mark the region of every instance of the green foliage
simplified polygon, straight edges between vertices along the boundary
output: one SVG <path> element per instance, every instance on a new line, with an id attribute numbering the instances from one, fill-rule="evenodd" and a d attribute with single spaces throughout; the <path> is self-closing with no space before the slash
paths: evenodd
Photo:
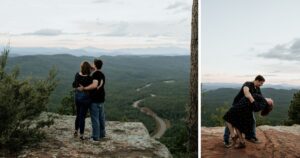
<path id="1" fill-rule="evenodd" d="M 286 123 L 287 124 L 300 124 L 300 91 L 296 92 L 298 93 L 295 93 L 289 107 L 288 113 L 289 119 Z"/>
<path id="2" fill-rule="evenodd" d="M 228 104 L 224 104 L 223 106 L 217 107 L 215 113 L 211 114 L 211 116 L 210 116 L 212 121 L 213 121 L 216 126 L 223 126 L 225 122 L 224 121 L 223 117 L 230 107 Z"/>
<path id="3" fill-rule="evenodd" d="M 74 90 L 71 90 L 68 96 L 65 96 L 61 101 L 61 106 L 58 110 L 58 113 L 64 115 L 76 115 L 76 107 L 74 99 L 75 95 L 75 94 Z"/>
<path id="4" fill-rule="evenodd" d="M 167 130 L 167 131 L 164 136 L 158 141 L 160 141 L 167 146 L 170 151 L 173 155 L 175 157 L 180 157 L 180 155 L 182 155 L 187 154 L 187 150 L 188 134 L 186 128 L 187 128 L 184 122 L 183 121 L 179 121 L 179 123 L 177 123 L 173 124 L 171 128 Z"/>
<path id="5" fill-rule="evenodd" d="M 272 124 L 268 117 L 269 116 L 262 116 L 259 114 L 257 112 L 255 117 L 256 119 L 256 126 L 264 125 L 268 125 Z"/>
<path id="6" fill-rule="evenodd" d="M 5 69 L 9 53 L 9 49 L 5 48 L 2 53 L 0 59 L 0 65 L 1 63 L 0 72 L 0 123 L 0 146 L 1 150 L 7 149 L 11 151 L 17 151 L 21 149 L 25 145 L 31 144 L 38 141 L 43 137 L 43 133 L 39 129 L 45 126 L 49 126 L 54 121 L 50 119 L 36 122 L 35 118 L 36 119 L 42 112 L 47 110 L 47 104 L 51 93 L 55 88 L 57 84 L 57 80 L 55 78 L 56 74 L 56 70 L 52 69 L 45 80 L 38 79 L 34 80 L 28 79 L 18 79 L 19 69 L 17 68 L 12 69 L 12 73 L 8 73 Z M 0 152 L 4 155 L 6 153 Z"/>

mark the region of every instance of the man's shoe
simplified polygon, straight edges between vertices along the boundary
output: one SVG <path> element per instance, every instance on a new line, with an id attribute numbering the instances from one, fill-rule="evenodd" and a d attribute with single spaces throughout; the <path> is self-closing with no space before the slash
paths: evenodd
<path id="1" fill-rule="evenodd" d="M 93 143 L 97 143 L 101 140 L 97 139 L 96 139 L 92 137 L 91 136 L 90 141 Z"/>
<path id="2" fill-rule="evenodd" d="M 255 137 L 251 138 L 246 138 L 246 140 L 252 143 L 256 144 L 260 144 L 261 142 Z"/>
<path id="3" fill-rule="evenodd" d="M 230 142 L 226 141 L 224 143 L 224 147 L 226 148 L 230 148 L 232 145 Z"/>

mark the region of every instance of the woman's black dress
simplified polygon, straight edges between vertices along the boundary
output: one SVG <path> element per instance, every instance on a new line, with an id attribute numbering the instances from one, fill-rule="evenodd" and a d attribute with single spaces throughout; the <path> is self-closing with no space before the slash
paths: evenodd
<path id="1" fill-rule="evenodd" d="M 268 103 L 267 102 L 263 96 L 258 94 L 253 94 L 253 99 L 254 97 L 255 102 L 251 103 L 250 102 L 248 98 L 244 97 L 238 102 L 231 107 L 223 117 L 224 120 L 232 124 L 232 126 L 238 129 L 239 129 L 240 132 L 244 133 L 248 133 L 252 131 L 253 125 L 255 120 L 253 118 L 253 111 L 256 112 L 257 112 L 266 108 Z"/>

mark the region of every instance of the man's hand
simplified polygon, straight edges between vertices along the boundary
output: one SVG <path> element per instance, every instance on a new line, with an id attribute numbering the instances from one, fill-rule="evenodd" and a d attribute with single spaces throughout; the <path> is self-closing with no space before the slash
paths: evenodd
<path id="1" fill-rule="evenodd" d="M 78 88 L 77 86 L 77 90 L 82 91 L 84 90 L 84 88 L 80 83 Z"/>

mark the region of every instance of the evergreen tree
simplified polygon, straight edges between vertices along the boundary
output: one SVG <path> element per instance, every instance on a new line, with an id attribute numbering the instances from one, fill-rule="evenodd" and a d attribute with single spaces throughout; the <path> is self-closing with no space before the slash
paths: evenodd
<path id="1" fill-rule="evenodd" d="M 288 113 L 289 119 L 287 122 L 290 122 L 287 124 L 300 124 L 300 91 L 296 93 L 295 93 L 291 102 L 291 104 L 290 104 Z"/>
<path id="2" fill-rule="evenodd" d="M 193 0 L 192 13 L 192 20 L 191 27 L 192 25 L 191 34 L 191 62 L 190 83 L 190 101 L 188 109 L 187 126 L 189 134 L 188 137 L 188 150 L 190 154 L 190 157 L 198 157 L 198 0 Z"/>
<path id="3" fill-rule="evenodd" d="M 75 106 L 76 107 L 74 99 L 75 94 L 74 90 L 71 90 L 68 96 L 64 97 L 61 101 L 61 106 L 58 111 L 59 114 L 66 115 L 76 115 L 76 110 Z"/>
<path id="4" fill-rule="evenodd" d="M 57 84 L 56 76 L 56 72 L 54 69 L 50 71 L 48 77 L 44 80 L 22 79 L 18 79 L 19 72 L 19 68 L 14 68 L 11 73 L 6 72 L 5 68 L 9 53 L 9 49 L 5 48 L 2 52 L 0 58 L 0 128 L 0 145 L 1 153 L 0 157 L 5 155 L 6 151 L 17 151 L 21 149 L 25 145 L 32 144 L 40 140 L 44 135 L 39 129 L 45 126 L 49 126 L 53 123 L 53 119 L 50 118 L 41 120 L 36 119 L 42 112 L 47 110 L 47 104 L 51 93 L 55 88 Z"/>
<path id="5" fill-rule="evenodd" d="M 213 123 L 214 125 L 212 126 L 224 126 L 225 122 L 223 118 L 223 117 L 230 107 L 226 102 L 224 105 L 216 108 L 215 113 L 211 114 L 210 119 L 211 117 L 211 120 L 215 123 Z"/>

